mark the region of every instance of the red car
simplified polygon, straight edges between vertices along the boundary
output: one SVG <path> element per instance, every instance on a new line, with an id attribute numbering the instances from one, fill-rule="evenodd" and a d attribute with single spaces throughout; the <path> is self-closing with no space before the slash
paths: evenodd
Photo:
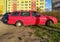
<path id="1" fill-rule="evenodd" d="M 21 11 L 17 12 L 11 12 L 8 17 L 8 22 L 7 20 L 8 24 L 15 24 L 16 26 L 20 26 L 25 25 L 23 26 L 32 25 L 47 25 L 48 26 L 52 24 L 50 23 L 57 24 L 57 20 L 56 17 L 50 16 L 45 16 L 40 13 L 39 13 L 35 11 Z"/>

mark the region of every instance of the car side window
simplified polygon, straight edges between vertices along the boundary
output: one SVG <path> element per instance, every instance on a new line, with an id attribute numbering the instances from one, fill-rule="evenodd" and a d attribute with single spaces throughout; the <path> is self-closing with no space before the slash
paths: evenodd
<path id="1" fill-rule="evenodd" d="M 19 12 L 13 12 L 12 16 L 18 16 L 19 14 Z"/>
<path id="2" fill-rule="evenodd" d="M 30 16 L 30 13 L 28 12 L 21 12 L 21 16 Z"/>
<path id="3" fill-rule="evenodd" d="M 40 16 L 40 14 L 36 12 L 32 12 L 32 16 Z"/>

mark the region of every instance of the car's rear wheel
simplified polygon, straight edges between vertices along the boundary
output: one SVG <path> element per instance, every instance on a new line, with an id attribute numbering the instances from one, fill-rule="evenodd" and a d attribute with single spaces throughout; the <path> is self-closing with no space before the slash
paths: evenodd
<path id="1" fill-rule="evenodd" d="M 46 26 L 52 26 L 54 24 L 52 20 L 48 20 L 46 23 Z"/>
<path id="2" fill-rule="evenodd" d="M 22 22 L 18 21 L 18 23 L 17 21 L 15 25 L 18 27 L 21 27 L 22 26 Z"/>

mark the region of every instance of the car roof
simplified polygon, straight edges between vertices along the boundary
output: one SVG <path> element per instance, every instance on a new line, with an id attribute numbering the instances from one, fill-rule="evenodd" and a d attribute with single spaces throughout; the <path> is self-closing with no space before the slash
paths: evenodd
<path id="1" fill-rule="evenodd" d="M 28 10 L 22 10 L 18 11 L 13 11 L 16 12 L 36 12 L 38 11 Z M 14 12 L 9 12 L 12 13 Z"/>
<path id="2" fill-rule="evenodd" d="M 13 11 L 16 12 L 36 12 L 38 11 L 28 10 L 22 10 L 18 11 Z M 12 11 L 11 13 L 13 13 Z"/>

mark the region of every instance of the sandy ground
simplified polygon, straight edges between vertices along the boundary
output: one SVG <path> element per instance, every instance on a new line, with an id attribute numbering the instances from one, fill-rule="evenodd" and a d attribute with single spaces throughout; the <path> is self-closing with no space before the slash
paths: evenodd
<path id="1" fill-rule="evenodd" d="M 32 28 L 26 27 L 17 27 L 12 25 L 4 24 L 4 23 L 0 21 L 0 42 L 40 42 L 40 40 L 37 36 L 36 38 L 34 34 L 35 30 L 30 29 Z"/>

